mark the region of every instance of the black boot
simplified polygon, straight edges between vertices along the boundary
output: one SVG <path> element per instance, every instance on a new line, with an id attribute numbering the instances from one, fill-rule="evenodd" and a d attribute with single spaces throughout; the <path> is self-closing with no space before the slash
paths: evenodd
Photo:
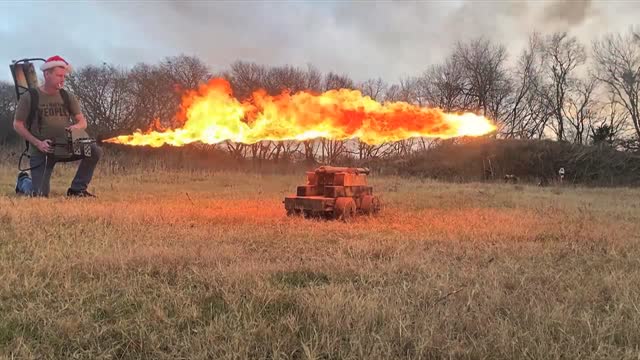
<path id="1" fill-rule="evenodd" d="M 67 196 L 72 197 L 97 197 L 86 190 L 74 190 L 70 188 L 69 188 L 67 192 Z"/>

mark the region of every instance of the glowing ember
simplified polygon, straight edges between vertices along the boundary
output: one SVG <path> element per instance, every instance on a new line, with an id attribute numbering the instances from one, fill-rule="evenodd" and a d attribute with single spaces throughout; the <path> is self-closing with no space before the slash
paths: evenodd
<path id="1" fill-rule="evenodd" d="M 404 102 L 379 103 L 355 90 L 344 89 L 327 91 L 321 94 L 302 92 L 292 94 L 285 92 L 276 96 L 269 96 L 262 90 L 254 92 L 249 101 L 241 102 L 233 97 L 230 85 L 225 79 L 214 79 L 196 91 L 189 92 L 183 99 L 181 117 L 184 121 L 182 128 L 159 130 L 157 125 L 152 130 L 111 138 L 104 142 L 132 145 L 159 147 L 165 144 L 179 146 L 195 142 L 210 144 L 219 143 L 227 140 L 239 143 L 251 144 L 266 140 L 278 141 L 287 140 L 306 140 L 320 137 L 337 140 L 357 138 L 368 144 L 378 144 L 416 137 L 428 137 L 447 138 L 463 136 L 479 136 L 492 132 L 496 128 L 487 118 L 471 113 L 457 114 L 444 112 L 438 109 L 420 107 Z"/>

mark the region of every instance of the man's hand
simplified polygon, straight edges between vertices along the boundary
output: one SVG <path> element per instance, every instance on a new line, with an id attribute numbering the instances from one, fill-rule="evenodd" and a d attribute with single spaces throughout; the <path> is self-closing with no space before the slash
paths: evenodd
<path id="1" fill-rule="evenodd" d="M 72 125 L 66 128 L 67 130 L 84 129 L 81 125 L 82 124 L 75 124 L 73 125 Z"/>
<path id="2" fill-rule="evenodd" d="M 77 129 L 79 129 L 86 130 L 87 126 L 87 122 L 83 114 L 79 113 L 74 116 L 76 123 L 66 128 L 70 130 Z"/>
<path id="3" fill-rule="evenodd" d="M 47 140 L 39 141 L 36 144 L 36 145 L 39 151 L 40 151 L 43 153 L 49 153 L 53 152 L 53 148 L 51 142 L 51 140 L 45 139 Z"/>

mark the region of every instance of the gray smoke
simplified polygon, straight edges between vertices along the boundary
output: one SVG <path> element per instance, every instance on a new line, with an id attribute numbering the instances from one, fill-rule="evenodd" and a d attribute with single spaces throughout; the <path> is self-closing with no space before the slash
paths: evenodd
<path id="1" fill-rule="evenodd" d="M 442 61 L 449 54 L 456 42 L 482 36 L 504 44 L 514 58 L 524 47 L 530 32 L 568 31 L 586 43 L 595 37 L 610 31 L 625 31 L 640 18 L 640 2 L 622 1 L 547 0 L 543 1 L 421 1 L 287 2 L 227 1 L 213 2 L 183 1 L 177 2 L 98 2 L 86 3 L 42 2 L 37 7 L 29 3 L 9 2 L 0 6 L 0 41 L 11 46 L 0 47 L 0 60 L 6 64 L 14 57 L 64 55 L 77 66 L 106 62 L 130 67 L 138 62 L 158 62 L 164 57 L 182 54 L 199 56 L 216 72 L 227 69 L 236 60 L 252 61 L 267 65 L 289 64 L 304 67 L 310 63 L 323 72 L 331 71 L 348 74 L 357 81 L 380 77 L 389 82 L 397 82 L 400 77 L 420 74 L 431 65 Z M 64 17 L 50 17 L 51 12 L 66 14 Z M 47 34 L 48 42 L 41 41 L 43 34 Z M 25 29 L 34 32 L 33 36 L 26 35 Z M 24 14 L 18 18 L 10 14 Z M 83 21 L 67 21 L 75 18 Z"/>
<path id="2" fill-rule="evenodd" d="M 592 1 L 590 0 L 557 0 L 545 4 L 544 21 L 551 24 L 565 24 L 571 27 L 580 25 L 591 15 Z"/>

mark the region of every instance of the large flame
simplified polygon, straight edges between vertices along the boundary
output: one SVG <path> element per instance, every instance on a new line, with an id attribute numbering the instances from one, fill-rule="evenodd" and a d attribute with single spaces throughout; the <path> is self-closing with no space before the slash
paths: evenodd
<path id="1" fill-rule="evenodd" d="M 251 144 L 266 140 L 278 141 L 287 140 L 307 140 L 320 137 L 337 140 L 357 138 L 368 144 L 378 144 L 416 137 L 449 138 L 463 136 L 480 136 L 494 131 L 495 127 L 487 118 L 471 113 L 457 114 L 444 112 L 439 109 L 419 107 L 405 102 L 390 102 L 382 104 L 354 90 L 346 89 L 332 90 L 319 94 L 300 92 L 293 94 L 286 92 L 272 97 L 262 90 L 256 91 L 248 101 L 242 103 L 233 97 L 230 85 L 225 79 L 214 79 L 184 96 L 180 116 L 184 122 L 182 126 L 176 129 L 139 131 L 131 135 L 124 135 L 105 140 L 112 143 L 158 147 L 166 144 L 180 146 L 195 142 L 214 144 L 229 140 L 238 143 Z"/>

